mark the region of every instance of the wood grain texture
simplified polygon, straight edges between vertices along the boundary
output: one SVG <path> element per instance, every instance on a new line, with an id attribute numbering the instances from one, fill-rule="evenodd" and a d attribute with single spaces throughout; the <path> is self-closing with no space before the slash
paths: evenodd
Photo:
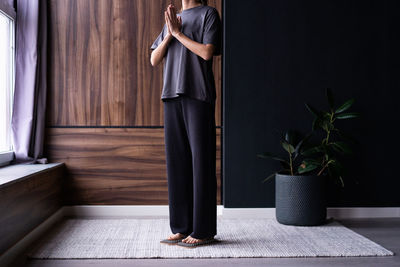
<path id="1" fill-rule="evenodd" d="M 163 12 L 171 0 L 50 0 L 49 67 L 49 79 L 47 117 L 47 126 L 142 126 L 147 128 L 47 128 L 45 147 L 45 152 L 50 161 L 66 162 L 67 175 L 65 200 L 67 204 L 74 205 L 96 204 L 135 205 L 168 204 L 163 128 L 150 128 L 151 126 L 163 126 L 163 105 L 161 100 L 162 82 L 162 65 L 153 68 L 150 63 L 150 47 L 162 29 L 164 22 Z M 214 58 L 214 69 L 217 91 L 216 114 L 216 125 L 221 126 L 221 55 Z M 218 203 L 220 203 L 220 129 L 217 129 L 217 159 Z M 210 0 L 210 5 L 216 7 L 222 16 L 222 0 Z M 180 9 L 180 0 L 171 1 Z"/>
<path id="2" fill-rule="evenodd" d="M 114 126 L 156 126 L 163 125 L 163 113 L 161 100 L 162 80 L 162 65 L 153 68 L 150 63 L 150 47 L 160 32 L 164 24 L 163 12 L 171 0 L 50 0 L 49 25 L 49 79 L 47 125 Z M 214 58 L 214 69 L 217 91 L 216 116 L 216 125 L 221 126 L 221 55 Z M 222 18 L 222 0 L 213 0 L 208 3 L 217 8 Z M 179 6 L 180 0 L 175 0 L 174 3 Z"/>
<path id="3" fill-rule="evenodd" d="M 65 165 L 63 164 L 33 175 L 26 179 L 22 179 L 16 182 L 0 188 L 0 237 L 0 255 L 17 242 L 51 215 L 59 209 L 62 205 L 62 184 L 64 180 L 65 170 Z"/>
<path id="4" fill-rule="evenodd" d="M 45 152 L 51 160 L 65 162 L 67 167 L 67 175 L 65 193 L 65 205 L 89 205 L 93 204 L 104 205 L 168 205 L 168 195 L 166 171 L 164 133 L 164 128 L 47 128 Z M 221 156 L 220 141 L 221 129 L 217 128 L 217 152 L 216 156 L 217 172 L 217 203 L 221 205 Z"/>

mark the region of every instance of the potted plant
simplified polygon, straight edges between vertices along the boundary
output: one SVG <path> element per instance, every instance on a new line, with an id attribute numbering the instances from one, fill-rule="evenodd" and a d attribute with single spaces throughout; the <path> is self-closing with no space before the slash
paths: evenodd
<path id="1" fill-rule="evenodd" d="M 348 112 L 348 109 L 352 106 L 354 99 L 347 100 L 346 102 L 337 108 L 335 108 L 334 99 L 331 91 L 329 88 L 325 90 L 329 105 L 329 111 L 321 111 L 306 103 L 307 109 L 313 114 L 314 118 L 312 125 L 312 131 L 304 137 L 300 137 L 298 133 L 294 131 L 288 131 L 282 136 L 280 141 L 281 145 L 286 152 L 286 157 L 278 156 L 268 152 L 257 154 L 258 157 L 278 160 L 283 168 L 266 178 L 261 182 L 265 182 L 274 176 L 276 180 L 275 188 L 276 216 L 277 221 L 283 224 L 308 226 L 324 224 L 326 220 L 326 190 L 327 178 L 331 178 L 339 181 L 344 187 L 343 176 L 344 169 L 340 159 L 344 155 L 352 153 L 350 146 L 345 140 L 349 140 L 348 136 L 336 127 L 336 120 L 349 119 L 359 117 L 358 113 Z M 311 138 L 318 140 L 311 143 Z"/>

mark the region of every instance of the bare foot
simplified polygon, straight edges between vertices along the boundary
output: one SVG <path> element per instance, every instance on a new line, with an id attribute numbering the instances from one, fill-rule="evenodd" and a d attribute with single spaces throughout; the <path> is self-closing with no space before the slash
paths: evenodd
<path id="1" fill-rule="evenodd" d="M 197 243 L 208 239 L 212 239 L 211 237 L 209 238 L 201 239 L 197 239 L 193 237 L 191 237 L 190 235 L 188 236 L 182 240 L 182 242 L 187 243 Z"/>
<path id="2" fill-rule="evenodd" d="M 173 234 L 168 237 L 168 240 L 174 240 L 181 239 L 185 236 L 184 235 L 180 233 L 175 233 L 177 234 Z"/>

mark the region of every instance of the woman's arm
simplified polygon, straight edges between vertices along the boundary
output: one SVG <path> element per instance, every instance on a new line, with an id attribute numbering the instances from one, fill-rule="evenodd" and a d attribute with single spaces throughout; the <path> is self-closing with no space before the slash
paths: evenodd
<path id="1" fill-rule="evenodd" d="M 157 48 L 152 51 L 150 60 L 152 66 L 156 66 L 160 63 L 161 63 L 166 53 L 168 45 L 172 38 L 173 38 L 172 35 L 168 34 L 163 40 Z"/>
<path id="2" fill-rule="evenodd" d="M 211 44 L 203 44 L 195 41 L 186 36 L 180 30 L 182 22 L 180 17 L 177 18 L 175 8 L 170 4 L 166 13 L 167 17 L 167 25 L 170 32 L 172 36 L 176 38 L 180 42 L 191 51 L 201 57 L 205 60 L 210 60 L 214 54 L 215 46 Z"/>
<path id="3" fill-rule="evenodd" d="M 171 41 L 173 37 L 171 34 L 169 29 L 168 28 L 167 34 L 163 40 L 157 48 L 152 51 L 150 61 L 152 66 L 157 66 L 163 59 L 167 51 L 168 45 L 170 41 Z M 167 24 L 167 16 L 165 12 L 165 20 Z"/>
<path id="4" fill-rule="evenodd" d="M 214 45 L 210 44 L 204 44 L 194 41 L 185 35 L 181 32 L 179 32 L 174 35 L 174 37 L 178 40 L 186 47 L 194 53 L 201 57 L 205 60 L 209 60 L 212 58 L 214 51 Z"/>

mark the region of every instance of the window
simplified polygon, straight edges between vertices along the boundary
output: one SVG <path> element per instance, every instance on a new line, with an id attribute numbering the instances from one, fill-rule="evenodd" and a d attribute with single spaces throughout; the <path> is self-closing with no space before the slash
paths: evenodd
<path id="1" fill-rule="evenodd" d="M 14 17 L 10 15 L 1 9 L 0 10 L 0 83 L 0 166 L 8 164 L 13 158 L 13 151 L 11 139 L 11 122 L 13 98 L 14 86 L 14 77 L 15 73 L 14 54 L 15 43 L 14 40 Z"/>

